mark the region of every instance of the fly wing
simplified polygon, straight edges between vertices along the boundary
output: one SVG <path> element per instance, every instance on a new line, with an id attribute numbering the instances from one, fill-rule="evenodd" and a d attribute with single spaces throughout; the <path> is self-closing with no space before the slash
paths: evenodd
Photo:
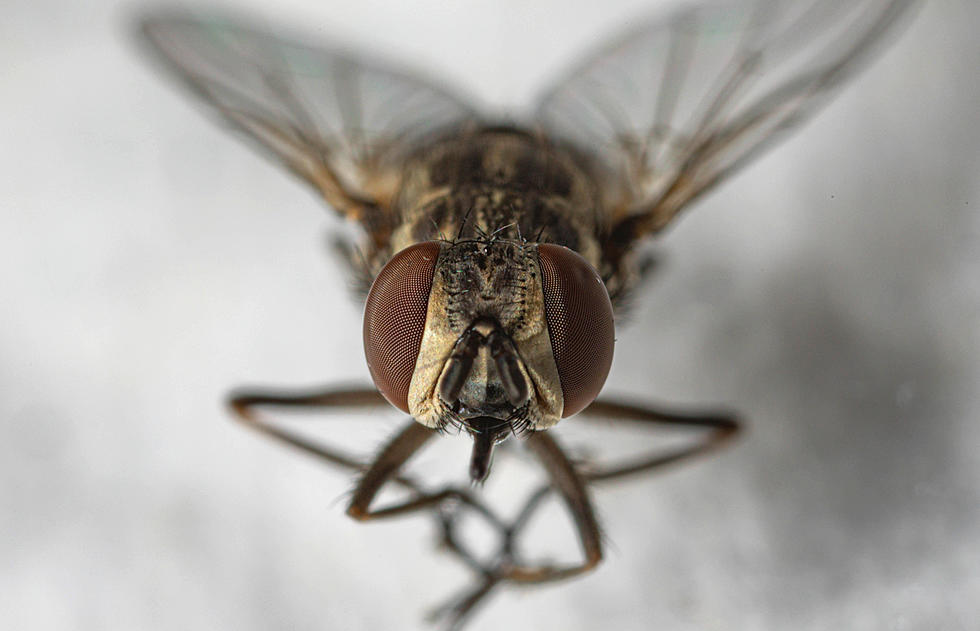
<path id="1" fill-rule="evenodd" d="M 868 56 L 915 0 L 742 0 L 713 6 L 701 5 L 684 9 L 646 25 L 595 55 L 542 97 L 535 116 L 546 132 L 593 154 L 611 184 L 609 193 L 613 216 L 612 247 L 626 248 L 637 239 L 666 226 L 687 204 L 747 164 L 787 130 L 805 121 Z"/>
<path id="2" fill-rule="evenodd" d="M 258 143 L 284 165 L 314 186 L 334 209 L 364 224 L 376 239 L 384 237 L 387 209 L 398 183 L 400 159 L 427 134 L 477 118 L 474 108 L 440 88 L 400 71 L 344 53 L 284 40 L 270 32 L 225 19 L 160 13 L 146 17 L 141 25 L 144 38 L 173 71 L 222 115 Z"/>

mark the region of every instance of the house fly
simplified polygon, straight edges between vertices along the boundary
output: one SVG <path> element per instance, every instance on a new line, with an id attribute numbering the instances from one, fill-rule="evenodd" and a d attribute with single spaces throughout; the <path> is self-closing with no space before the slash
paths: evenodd
<path id="1" fill-rule="evenodd" d="M 440 520 L 443 545 L 474 569 L 478 583 L 439 611 L 454 628 L 499 584 L 551 582 L 587 572 L 602 560 L 602 544 L 589 490 L 592 485 L 652 470 L 725 444 L 740 427 L 733 413 L 678 414 L 644 406 L 596 400 L 612 364 L 615 319 L 647 268 L 638 246 L 663 230 L 684 210 L 809 117 L 879 46 L 913 0 L 743 0 L 714 6 L 690 5 L 639 27 L 601 49 L 543 92 L 530 114 L 508 118 L 488 116 L 451 91 L 387 63 L 321 46 L 298 43 L 232 18 L 160 12 L 142 20 L 143 38 L 173 72 L 238 130 L 311 187 L 334 210 L 361 229 L 363 241 L 343 248 L 365 293 L 363 343 L 374 388 L 297 393 L 238 391 L 229 400 L 237 417 L 256 429 L 360 474 L 346 512 L 360 521 L 427 510 Z M 511 438 L 523 443 L 547 472 L 549 483 L 531 494 L 515 519 L 502 519 L 470 484 L 431 490 L 402 472 L 403 466 L 426 443 L 451 428 L 472 437 L 468 480 L 477 484 L 489 476 L 495 445 Z M 259 413 L 259 408 L 372 406 L 392 404 L 412 418 L 367 462 L 279 427 Z M 570 458 L 550 430 L 572 415 L 701 428 L 701 439 L 690 446 L 625 462 L 578 462 Z M 517 553 L 516 538 L 544 497 L 553 493 L 563 501 L 575 525 L 584 559 L 571 565 L 533 564 Z M 456 516 L 463 510 L 480 513 L 499 533 L 499 550 L 490 561 L 481 561 L 456 534 Z M 375 508 L 375 495 L 389 482 L 409 489 L 408 500 Z"/>

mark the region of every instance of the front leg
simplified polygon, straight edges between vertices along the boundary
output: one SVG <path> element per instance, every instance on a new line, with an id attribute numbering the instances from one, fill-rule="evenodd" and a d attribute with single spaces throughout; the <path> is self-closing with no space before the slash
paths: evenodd
<path id="1" fill-rule="evenodd" d="M 363 470 L 366 464 L 359 459 L 331 446 L 322 445 L 303 436 L 276 426 L 257 410 L 261 407 L 307 409 L 312 408 L 387 407 L 388 403 L 375 388 L 353 388 L 317 390 L 303 393 L 288 393 L 266 390 L 237 390 L 228 397 L 228 404 L 237 419 L 250 428 L 274 439 L 288 444 L 333 464 L 352 470 Z"/>
<path id="2" fill-rule="evenodd" d="M 534 566 L 515 564 L 502 569 L 503 578 L 520 583 L 537 583 L 557 581 L 588 572 L 599 564 L 602 558 L 601 536 L 593 505 L 583 478 L 557 442 L 547 431 L 534 432 L 526 441 L 526 446 L 539 459 L 549 476 L 551 489 L 555 491 L 564 502 L 574 521 L 584 555 L 583 561 L 577 565 L 561 566 Z M 524 526 L 546 492 L 542 490 L 532 495 L 517 518 L 508 529 L 506 545 L 510 548 L 513 539 Z"/>
<path id="3" fill-rule="evenodd" d="M 699 412 L 679 412 L 622 402 L 603 400 L 597 400 L 578 416 L 584 420 L 600 418 L 677 428 L 700 430 L 702 434 L 700 440 L 688 446 L 669 450 L 661 450 L 635 459 L 593 466 L 581 472 L 582 477 L 589 482 L 605 482 L 652 471 L 683 460 L 715 451 L 729 444 L 743 428 L 737 415 L 729 411 Z"/>
<path id="4" fill-rule="evenodd" d="M 529 496 L 518 516 L 507 529 L 499 557 L 503 562 L 498 570 L 487 577 L 487 581 L 504 579 L 524 583 L 550 582 L 572 577 L 593 569 L 602 559 L 600 531 L 586 485 L 616 480 L 656 470 L 692 457 L 714 451 L 728 444 L 742 428 L 736 415 L 727 411 L 692 413 L 683 413 L 620 402 L 596 401 L 581 414 L 579 418 L 599 417 L 679 428 L 700 430 L 703 434 L 699 440 L 687 446 L 648 454 L 635 459 L 585 466 L 572 463 L 550 432 L 536 432 L 528 438 L 526 445 L 540 460 L 550 478 L 549 483 Z M 522 565 L 513 561 L 513 547 L 515 540 L 543 501 L 552 492 L 558 492 L 572 517 L 583 549 L 584 558 L 581 564 L 563 567 Z"/>
<path id="5" fill-rule="evenodd" d="M 265 390 L 236 390 L 229 398 L 229 404 L 236 418 L 252 429 L 318 457 L 332 464 L 363 473 L 356 487 L 347 511 L 349 515 L 361 521 L 403 514 L 427 508 L 433 508 L 445 501 L 457 500 L 471 507 L 500 529 L 504 524 L 490 509 L 463 490 L 450 487 L 434 493 L 424 491 L 417 482 L 399 473 L 404 464 L 438 432 L 411 420 L 372 460 L 366 461 L 331 446 L 313 441 L 306 437 L 277 426 L 258 411 L 259 407 L 303 409 L 365 407 L 388 408 L 389 404 L 375 388 L 352 388 L 319 390 L 303 393 L 287 393 Z M 413 492 L 412 498 L 403 503 L 374 510 L 368 508 L 380 489 L 390 480 Z"/>
<path id="6" fill-rule="evenodd" d="M 471 588 L 434 611 L 429 618 L 434 621 L 442 619 L 446 620 L 446 628 L 454 631 L 462 627 L 469 615 L 501 584 L 509 581 L 519 584 L 543 583 L 563 580 L 590 571 L 602 560 L 601 539 L 597 519 L 583 479 L 553 437 L 546 432 L 536 432 L 527 438 L 526 445 L 539 459 L 549 475 L 550 483 L 531 494 L 514 520 L 500 526 L 501 544 L 491 565 L 486 567 L 475 561 L 474 557 L 452 537 L 451 522 L 447 522 L 445 529 L 447 543 L 454 553 L 469 564 L 478 573 L 480 580 Z M 515 556 L 515 544 L 517 538 L 541 503 L 552 491 L 556 491 L 564 501 L 573 518 L 584 551 L 584 560 L 578 565 L 558 566 L 524 564 Z"/>
<path id="7" fill-rule="evenodd" d="M 408 500 L 380 508 L 371 509 L 370 505 L 388 480 L 394 479 L 407 461 L 438 432 L 412 420 L 381 449 L 368 469 L 358 482 L 347 510 L 350 516 L 360 521 L 364 521 L 400 515 L 424 509 L 434 508 L 447 501 L 458 500 L 479 512 L 498 528 L 503 528 L 504 524 L 495 514 L 465 491 L 454 487 L 447 487 L 437 492 L 424 492 L 417 490 Z"/>

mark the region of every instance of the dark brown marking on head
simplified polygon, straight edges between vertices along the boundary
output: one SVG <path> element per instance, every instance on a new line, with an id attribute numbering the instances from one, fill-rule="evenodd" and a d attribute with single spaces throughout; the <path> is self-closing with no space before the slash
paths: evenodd
<path id="1" fill-rule="evenodd" d="M 440 266 L 440 279 L 446 288 L 448 298 L 443 306 L 450 328 L 461 331 L 470 325 L 474 318 L 485 317 L 495 318 L 509 333 L 516 327 L 521 328 L 525 325 L 523 313 L 525 308 L 530 265 L 526 248 L 522 243 L 506 240 L 469 240 L 456 243 L 447 249 L 445 265 Z"/>

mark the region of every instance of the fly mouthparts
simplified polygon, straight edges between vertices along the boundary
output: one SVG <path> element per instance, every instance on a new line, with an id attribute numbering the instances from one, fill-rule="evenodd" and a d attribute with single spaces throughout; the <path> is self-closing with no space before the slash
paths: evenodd
<path id="1" fill-rule="evenodd" d="M 477 484 L 484 482 L 488 475 L 491 466 L 494 446 L 508 435 L 510 424 L 497 418 L 485 416 L 468 419 L 464 422 L 473 439 L 473 446 L 469 468 L 469 474 L 472 483 Z"/>
<path id="2" fill-rule="evenodd" d="M 474 443 L 469 468 L 469 475 L 472 483 L 477 484 L 483 483 L 488 476 L 493 453 L 494 442 L 488 431 L 472 435 Z"/>

